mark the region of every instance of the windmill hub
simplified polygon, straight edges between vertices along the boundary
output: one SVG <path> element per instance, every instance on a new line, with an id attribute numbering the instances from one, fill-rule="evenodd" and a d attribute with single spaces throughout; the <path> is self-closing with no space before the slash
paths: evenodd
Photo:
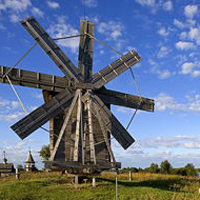
<path id="1" fill-rule="evenodd" d="M 92 70 L 93 52 L 93 41 L 94 37 L 89 37 L 94 35 L 94 23 L 83 20 L 80 27 L 80 39 L 78 63 L 78 67 L 75 66 L 34 18 L 31 17 L 20 22 L 24 27 L 64 74 L 64 77 L 50 75 L 18 69 L 16 69 L 0 66 L 0 82 L 9 84 L 12 80 L 12 84 L 42 89 L 45 101 L 44 104 L 22 119 L 11 127 L 19 136 L 23 140 L 47 122 L 50 121 L 50 146 L 51 156 L 49 161 L 45 162 L 45 167 L 52 169 L 66 169 L 72 173 L 79 174 L 87 174 L 98 173 L 105 169 L 116 168 L 120 167 L 120 163 L 117 163 L 111 148 L 111 134 L 125 150 L 135 141 L 132 137 L 111 112 L 110 107 L 111 104 L 153 112 L 154 108 L 154 100 L 122 93 L 106 89 L 105 85 L 135 64 L 141 60 L 140 56 L 133 50 L 121 57 L 98 72 L 93 74 Z"/>

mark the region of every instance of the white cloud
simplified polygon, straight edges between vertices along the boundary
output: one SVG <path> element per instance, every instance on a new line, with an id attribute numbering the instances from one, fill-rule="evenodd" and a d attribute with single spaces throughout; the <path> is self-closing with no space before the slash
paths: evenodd
<path id="1" fill-rule="evenodd" d="M 164 111 L 168 109 L 173 110 L 177 110 L 181 111 L 185 110 L 185 106 L 182 104 L 176 102 L 173 97 L 170 96 L 164 93 L 159 93 L 157 97 L 154 98 L 156 103 L 155 104 L 155 110 L 162 111 Z"/>
<path id="2" fill-rule="evenodd" d="M 188 35 L 187 32 L 183 31 L 185 32 L 181 32 L 180 35 L 180 39 L 186 39 Z"/>
<path id="3" fill-rule="evenodd" d="M 57 22 L 56 24 L 55 22 L 51 24 L 50 25 L 47 31 L 51 36 L 53 38 L 58 38 L 67 36 L 78 35 L 79 33 L 80 32 L 71 25 L 66 23 L 66 17 L 64 16 L 60 16 L 62 17 L 58 17 Z M 58 44 L 64 47 L 68 48 L 74 53 L 76 53 L 78 49 L 79 45 L 79 38 L 75 38 L 71 39 L 65 40 L 60 40 L 59 39 Z"/>
<path id="4" fill-rule="evenodd" d="M 147 138 L 139 141 L 137 145 L 138 147 L 143 148 L 159 148 L 163 147 L 170 148 L 192 148 L 196 149 L 199 145 L 200 147 L 200 138 L 199 136 L 187 135 L 176 135 L 178 136 L 166 137 L 159 137 Z"/>
<path id="5" fill-rule="evenodd" d="M 194 40 L 199 46 L 200 42 L 200 29 L 198 28 L 190 28 L 190 30 L 188 34 L 189 39 Z"/>
<path id="6" fill-rule="evenodd" d="M 198 10 L 198 6 L 196 5 L 187 5 L 186 7 L 185 5 L 184 12 L 185 16 L 191 19 L 197 14 Z"/>
<path id="7" fill-rule="evenodd" d="M 107 40 L 118 40 L 121 35 L 122 37 L 122 33 L 124 29 L 124 28 L 123 24 L 120 22 L 113 21 L 110 21 L 106 22 L 100 22 L 97 27 L 97 31 L 102 34 L 105 35 Z"/>
<path id="8" fill-rule="evenodd" d="M 163 27 L 158 30 L 158 34 L 164 37 L 168 36 L 170 33 L 166 28 Z"/>
<path id="9" fill-rule="evenodd" d="M 38 17 L 43 17 L 44 16 L 44 12 L 39 9 L 40 8 L 35 7 L 34 6 L 31 10 L 32 13 Z"/>
<path id="10" fill-rule="evenodd" d="M 191 42 L 186 42 L 180 41 L 175 44 L 176 48 L 180 50 L 184 50 L 195 49 L 196 48 L 194 44 Z"/>
<path id="11" fill-rule="evenodd" d="M 97 7 L 98 3 L 98 1 L 96 0 L 82 0 L 82 4 L 83 4 L 88 7 L 90 8 L 95 7 Z"/>
<path id="12" fill-rule="evenodd" d="M 167 11 L 171 11 L 173 8 L 173 6 L 172 1 L 166 1 L 163 5 L 163 9 Z"/>
<path id="13" fill-rule="evenodd" d="M 195 65 L 196 64 L 189 62 L 187 62 L 183 64 L 182 67 L 182 74 L 190 74 L 192 71 Z"/>
<path id="14" fill-rule="evenodd" d="M 19 108 L 20 105 L 18 101 L 11 101 L 4 99 L 0 98 L 0 109 L 5 110 L 3 109 L 10 110 L 14 110 L 18 108 Z"/>
<path id="15" fill-rule="evenodd" d="M 154 98 L 155 100 L 155 110 L 160 111 L 164 111 L 168 110 L 173 111 L 189 112 L 200 113 L 200 96 L 199 94 L 193 95 L 195 96 L 190 96 L 190 98 L 187 97 L 185 101 L 187 102 L 183 103 L 180 103 L 176 101 L 173 97 L 168 95 L 164 93 L 160 93 Z"/>
<path id="16" fill-rule="evenodd" d="M 168 55 L 170 51 L 166 46 L 162 46 L 159 51 L 157 55 L 158 58 L 162 58 Z"/>
<path id="17" fill-rule="evenodd" d="M 50 8 L 55 9 L 59 8 L 60 6 L 58 2 L 52 1 L 47 1 L 47 4 Z"/>
<path id="18" fill-rule="evenodd" d="M 11 22 L 14 23 L 16 23 L 20 21 L 21 19 L 21 17 L 17 14 L 11 14 L 9 17 Z"/>
<path id="19" fill-rule="evenodd" d="M 160 68 L 159 64 L 158 66 L 158 63 L 151 59 L 148 60 L 148 61 L 151 66 L 152 66 L 150 70 L 151 73 L 156 74 L 158 75 L 159 79 L 165 79 L 170 77 L 174 74 L 167 69 L 164 69 Z"/>
<path id="20" fill-rule="evenodd" d="M 32 5 L 31 2 L 31 0 L 1 0 L 0 3 L 0 10 L 4 10 L 9 9 L 20 12 L 27 10 L 28 7 Z"/>
<path id="21" fill-rule="evenodd" d="M 189 74 L 193 77 L 197 77 L 200 76 L 200 68 L 199 70 L 200 66 L 200 63 L 198 62 L 185 62 L 181 67 L 181 73 L 185 75 Z"/>
<path id="22" fill-rule="evenodd" d="M 174 19 L 173 24 L 177 27 L 181 29 L 185 28 L 185 27 L 184 23 L 176 19 Z"/>
<path id="23" fill-rule="evenodd" d="M 173 7 L 172 1 L 169 0 L 165 2 L 158 0 L 134 0 L 138 3 L 143 6 L 146 6 L 150 8 L 153 14 L 154 13 L 159 9 L 162 9 L 166 11 L 170 11 L 174 8 Z"/>
<path id="24" fill-rule="evenodd" d="M 136 2 L 137 2 L 143 6 L 151 6 L 152 7 L 156 5 L 156 1 L 154 0 L 136 0 Z"/>
<path id="25" fill-rule="evenodd" d="M 3 121 L 10 121 L 8 122 L 12 121 L 16 121 L 20 119 L 21 117 L 25 116 L 25 113 L 23 112 L 14 112 L 16 113 L 6 114 L 0 114 L 0 120 Z"/>

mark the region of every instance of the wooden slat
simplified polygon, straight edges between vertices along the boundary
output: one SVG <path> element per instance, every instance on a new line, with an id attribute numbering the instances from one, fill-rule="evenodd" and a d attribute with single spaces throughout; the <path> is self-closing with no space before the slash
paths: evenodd
<path id="1" fill-rule="evenodd" d="M 20 69 L 16 69 L 14 68 L 8 74 L 9 77 L 12 82 L 12 84 L 17 85 L 29 87 L 42 89 L 50 91 L 59 92 L 65 89 L 68 84 L 68 80 L 64 77 L 62 77 L 35 72 Z M 3 78 L 3 77 L 10 68 L 9 67 L 1 66 L 0 67 L 0 83 L 9 83 L 6 77 Z"/>
<path id="2" fill-rule="evenodd" d="M 126 149 L 135 141 L 132 137 L 125 129 L 121 124 L 115 117 L 102 101 L 95 95 L 92 98 L 92 107 L 91 109 L 93 114 L 97 117 L 98 117 L 97 114 L 101 116 L 102 122 L 106 128 L 108 132 L 110 132 L 113 136 L 121 145 L 124 149 Z M 86 99 L 86 97 L 84 95 L 83 101 L 87 100 Z"/>
<path id="3" fill-rule="evenodd" d="M 30 135 L 33 132 L 52 118 L 54 117 L 64 110 L 71 102 L 73 96 L 69 91 L 65 90 L 60 93 L 47 102 L 19 121 L 11 127 L 18 135 L 21 139 L 23 139 Z"/>
<path id="4" fill-rule="evenodd" d="M 51 38 L 47 33 L 33 17 L 31 17 L 21 21 L 22 26 L 30 33 L 30 34 L 42 48 L 53 61 L 60 69 L 66 76 L 69 79 L 67 80 L 79 82 L 82 78 L 82 76 L 78 69 L 75 66 L 70 60 L 57 45 Z"/>
<path id="5" fill-rule="evenodd" d="M 132 108 L 141 110 L 150 112 L 154 112 L 154 101 L 155 100 L 142 97 L 132 95 L 123 93 L 110 90 L 105 89 L 99 90 L 95 91 L 95 92 L 102 101 L 106 104 L 110 104 L 122 106 Z M 141 101 L 142 98 L 142 103 Z"/>
<path id="6" fill-rule="evenodd" d="M 141 59 L 139 55 L 133 50 L 131 51 L 114 62 L 93 75 L 92 83 L 94 84 L 95 88 L 99 89 L 100 88 L 107 83 L 115 78 L 135 64 L 139 62 Z"/>
<path id="7" fill-rule="evenodd" d="M 83 20 L 82 22 L 81 20 L 80 31 L 80 40 L 79 51 L 79 55 L 78 64 L 81 71 L 83 75 L 84 80 L 86 81 L 92 77 L 92 73 L 93 55 L 93 39 L 89 36 L 90 35 L 93 36 L 94 32 L 94 24 L 91 22 Z M 86 33 L 90 34 L 88 35 Z"/>

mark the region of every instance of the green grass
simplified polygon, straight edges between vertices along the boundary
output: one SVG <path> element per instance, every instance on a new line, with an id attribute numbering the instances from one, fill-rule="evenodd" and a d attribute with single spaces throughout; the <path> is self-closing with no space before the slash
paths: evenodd
<path id="1" fill-rule="evenodd" d="M 69 183 L 72 178 L 65 176 L 60 176 L 59 173 L 39 173 L 35 174 L 23 174 L 20 181 L 17 182 L 14 177 L 2 178 L 0 180 L 0 200 L 115 200 L 115 175 L 110 173 L 108 174 L 104 174 L 100 177 L 96 188 L 92 188 L 90 183 L 81 184 L 78 189 L 75 189 L 73 185 Z M 133 181 L 127 181 L 127 175 L 118 175 L 119 183 L 119 200 L 196 200 L 200 200 L 199 189 L 200 184 L 199 183 L 200 179 L 196 178 L 184 178 L 180 176 L 159 175 L 145 174 L 134 174 Z"/>

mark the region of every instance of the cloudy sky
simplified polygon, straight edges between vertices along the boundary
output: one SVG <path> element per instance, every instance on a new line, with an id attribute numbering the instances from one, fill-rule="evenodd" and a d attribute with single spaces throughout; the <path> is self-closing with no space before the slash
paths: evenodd
<path id="1" fill-rule="evenodd" d="M 128 130 L 136 141 L 126 152 L 113 139 L 113 148 L 117 158 L 125 166 L 147 167 L 153 162 L 160 163 L 163 159 L 168 159 L 174 167 L 184 166 L 189 162 L 200 168 L 200 128 L 199 124 L 200 114 L 200 93 L 199 89 L 200 71 L 200 26 L 199 22 L 200 16 L 200 5 L 197 0 L 182 1 L 178 0 L 171 1 L 157 0 L 115 0 L 114 4 L 112 0 L 91 0 L 57 1 L 21 0 L 0 0 L 0 64 L 9 67 L 13 66 L 17 61 L 34 43 L 33 39 L 29 36 L 18 21 L 33 15 L 53 38 L 79 34 L 79 28 L 80 20 L 84 17 L 89 20 L 95 22 L 95 36 L 122 53 L 134 49 L 139 53 L 143 60 L 132 68 L 143 96 L 155 99 L 156 104 L 155 113 L 139 112 Z M 4 149 L 10 162 L 23 163 L 27 155 L 29 147 L 31 148 L 38 166 L 42 165 L 37 153 L 44 144 L 49 144 L 49 134 L 40 129 L 22 141 L 9 127 L 25 115 L 9 85 L 0 84 L 0 160 Z M 32 52 L 16 67 L 18 68 L 63 76 L 59 70 L 37 45 Z M 28 111 L 32 111 L 44 102 L 40 90 L 20 87 L 15 86 L 17 91 Z M 94 68 L 95 72 L 117 59 L 118 55 L 95 41 L 94 54 Z M 135 85 L 128 71 L 108 84 L 107 88 L 137 95 Z M 75 64 L 77 64 L 79 38 L 59 41 L 59 45 Z M 112 111 L 125 127 L 134 111 L 122 107 L 112 106 Z M 48 123 L 44 126 L 48 128 Z"/>

